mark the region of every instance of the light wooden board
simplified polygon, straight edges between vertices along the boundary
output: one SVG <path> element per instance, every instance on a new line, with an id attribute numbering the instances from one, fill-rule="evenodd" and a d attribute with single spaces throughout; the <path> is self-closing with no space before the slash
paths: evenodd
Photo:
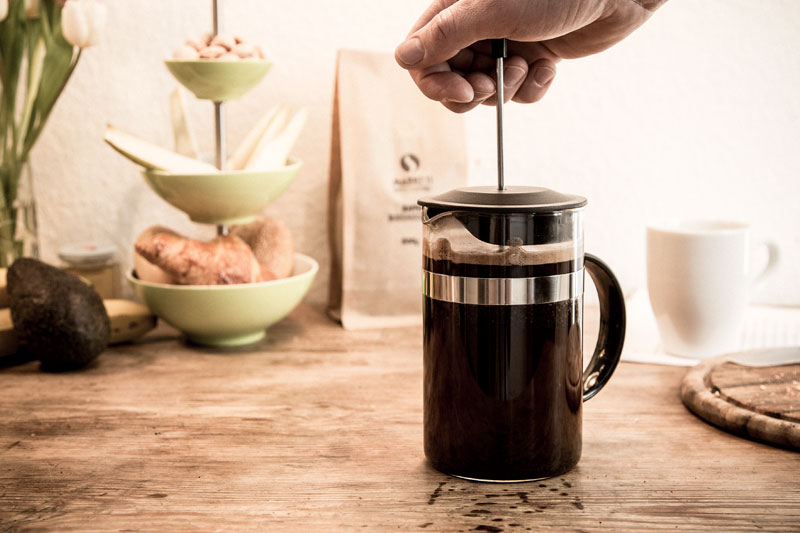
<path id="1" fill-rule="evenodd" d="M 506 485 L 478 484 L 441 475 L 427 464 L 422 451 L 421 331 L 415 328 L 391 331 L 345 332 L 317 311 L 303 306 L 271 331 L 269 339 L 254 347 L 226 352 L 185 347 L 170 328 L 160 327 L 142 343 L 112 348 L 89 370 L 71 374 L 41 374 L 34 363 L 0 370 L 0 531 L 218 530 L 291 531 L 411 531 L 644 530 L 797 531 L 800 516 L 800 455 L 729 435 L 691 415 L 680 402 L 679 386 L 685 369 L 622 363 L 606 389 L 584 406 L 583 458 L 569 474 L 537 483 Z"/>

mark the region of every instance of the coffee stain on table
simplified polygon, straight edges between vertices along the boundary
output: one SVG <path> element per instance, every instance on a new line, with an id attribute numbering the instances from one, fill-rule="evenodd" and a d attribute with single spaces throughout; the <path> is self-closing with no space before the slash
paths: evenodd
<path id="1" fill-rule="evenodd" d="M 441 495 L 443 487 L 447 484 L 446 480 L 445 482 L 440 482 L 438 486 L 431 494 L 428 501 L 428 505 L 433 505 L 436 501 Z"/>

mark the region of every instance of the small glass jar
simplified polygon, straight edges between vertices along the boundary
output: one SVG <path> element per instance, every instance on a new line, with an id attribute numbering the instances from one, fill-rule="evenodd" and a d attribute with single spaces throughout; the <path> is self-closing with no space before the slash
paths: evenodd
<path id="1" fill-rule="evenodd" d="M 59 258 L 65 263 L 63 269 L 87 280 L 102 298 L 117 298 L 121 297 L 120 276 L 120 269 L 116 258 L 117 250 L 113 245 L 88 241 L 88 242 L 71 243 L 61 247 L 58 252 Z"/>

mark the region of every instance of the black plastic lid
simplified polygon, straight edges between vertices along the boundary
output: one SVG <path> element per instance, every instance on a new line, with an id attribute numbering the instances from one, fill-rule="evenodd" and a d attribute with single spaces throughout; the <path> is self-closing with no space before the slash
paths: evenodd
<path id="1" fill-rule="evenodd" d="M 501 191 L 494 186 L 474 186 L 454 189 L 437 196 L 423 198 L 417 201 L 419 205 L 442 212 L 451 211 L 463 211 L 480 212 L 489 214 L 526 213 L 547 213 L 583 207 L 587 204 L 586 198 L 580 196 L 563 194 L 546 188 L 522 186 L 509 186 Z"/>

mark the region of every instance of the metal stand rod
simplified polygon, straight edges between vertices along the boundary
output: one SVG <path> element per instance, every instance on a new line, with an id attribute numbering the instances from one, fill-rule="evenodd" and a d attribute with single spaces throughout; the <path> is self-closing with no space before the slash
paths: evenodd
<path id="1" fill-rule="evenodd" d="M 215 112 L 215 164 L 219 170 L 225 170 L 226 161 L 225 160 L 226 150 L 224 106 L 223 102 L 214 102 Z"/>
<path id="2" fill-rule="evenodd" d="M 496 59 L 496 115 L 497 137 L 497 149 L 498 191 L 504 191 L 504 154 L 503 131 L 504 80 L 504 59 L 506 56 L 506 39 L 496 39 L 492 41 L 492 54 Z"/>
<path id="3" fill-rule="evenodd" d="M 226 143 L 224 106 L 223 102 L 214 102 L 215 112 L 215 152 L 216 166 L 220 171 L 224 171 L 226 166 Z M 224 225 L 217 225 L 217 236 L 223 236 L 228 234 L 228 228 Z"/>
<path id="4" fill-rule="evenodd" d="M 214 102 L 215 116 L 215 160 L 217 168 L 221 171 L 225 170 L 227 153 L 225 132 L 226 128 L 225 121 L 224 106 L 223 102 Z M 212 0 L 213 28 L 214 35 L 218 34 L 222 25 L 218 3 L 218 0 Z M 224 236 L 228 234 L 228 227 L 224 225 L 217 225 L 217 236 Z"/>
<path id="5" fill-rule="evenodd" d="M 220 13 L 218 7 L 218 0 L 212 0 L 213 25 L 213 29 L 214 35 L 217 35 L 221 26 Z"/>

